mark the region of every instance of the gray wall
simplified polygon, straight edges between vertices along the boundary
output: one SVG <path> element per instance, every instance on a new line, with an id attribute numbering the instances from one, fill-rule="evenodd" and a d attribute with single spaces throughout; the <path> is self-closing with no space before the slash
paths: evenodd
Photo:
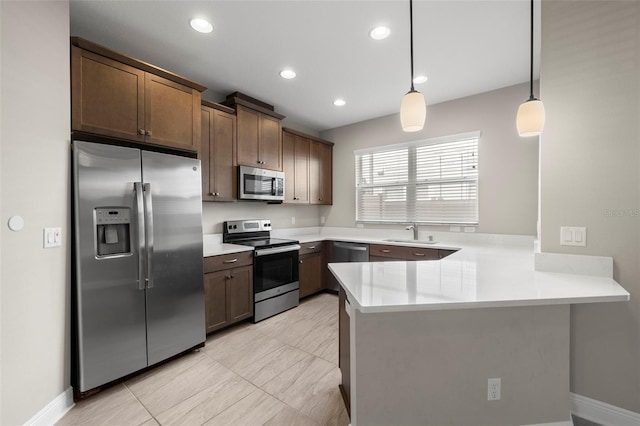
<path id="1" fill-rule="evenodd" d="M 0 424 L 7 425 L 23 424 L 65 390 L 69 385 L 69 334 L 68 330 L 69 294 L 69 164 L 70 93 L 69 72 L 69 1 L 10 2 L 0 1 L 1 73 L 1 154 L 0 177 L 2 198 L 0 228 L 2 266 L 1 271 L 1 409 Z M 43 227 L 62 227 L 62 247 L 43 249 Z M 21 215 L 26 222 L 21 232 L 9 231 L 7 221 L 13 215 Z"/>
<path id="2" fill-rule="evenodd" d="M 544 1 L 542 11 L 541 99 L 546 103 L 547 123 L 541 139 L 540 170 L 541 184 L 541 242 L 543 251 L 549 252 L 612 256 L 614 260 L 614 278 L 632 294 L 629 303 L 582 305 L 572 307 L 571 328 L 571 388 L 573 392 L 637 412 L 640 408 L 640 221 L 638 213 L 640 205 L 640 3 L 629 1 Z M 587 247 L 559 246 L 560 226 L 584 226 L 588 228 Z"/>
<path id="3" fill-rule="evenodd" d="M 538 138 L 522 139 L 517 135 L 515 123 L 517 108 L 528 96 L 528 84 L 522 84 L 427 107 L 427 121 L 423 130 L 415 133 L 402 132 L 398 113 L 322 132 L 322 137 L 335 142 L 333 168 L 334 190 L 334 206 L 328 211 L 327 226 L 355 227 L 355 199 L 354 195 L 355 179 L 353 150 L 480 130 L 482 134 L 479 151 L 479 226 L 476 231 L 487 233 L 536 235 L 538 179 Z M 438 227 L 448 232 L 448 227 Z M 398 109 L 400 105 L 400 93 L 398 101 Z M 425 93 L 428 100 L 428 88 Z"/>
<path id="4" fill-rule="evenodd" d="M 565 305 L 552 306 L 514 307 L 364 314 L 353 308 L 352 331 L 355 321 L 355 347 L 354 385 L 356 396 L 356 423 L 364 425 L 523 425 L 569 421 L 569 307 Z M 501 400 L 487 401 L 487 382 L 488 378 L 501 378 Z"/>

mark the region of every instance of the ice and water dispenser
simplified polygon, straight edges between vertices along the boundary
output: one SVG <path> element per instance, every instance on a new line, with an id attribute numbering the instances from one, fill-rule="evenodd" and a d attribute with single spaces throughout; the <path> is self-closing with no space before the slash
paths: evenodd
<path id="1" fill-rule="evenodd" d="M 95 224 L 97 236 L 97 257 L 101 257 L 128 254 L 131 254 L 131 211 L 129 208 L 113 207 L 95 208 Z"/>

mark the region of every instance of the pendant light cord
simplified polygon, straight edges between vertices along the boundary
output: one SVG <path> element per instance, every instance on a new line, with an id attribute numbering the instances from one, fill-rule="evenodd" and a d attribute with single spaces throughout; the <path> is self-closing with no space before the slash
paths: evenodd
<path id="1" fill-rule="evenodd" d="M 534 50 L 534 0 L 531 0 L 531 15 L 530 19 L 531 23 L 530 38 L 530 96 L 529 101 L 536 100 L 533 94 L 533 84 Z"/>
<path id="2" fill-rule="evenodd" d="M 413 79 L 414 81 L 414 75 L 413 54 L 413 29 L 412 8 L 412 0 L 410 0 L 410 51 L 411 73 L 411 88 L 410 92 L 414 92 L 415 91 L 414 84 Z"/>

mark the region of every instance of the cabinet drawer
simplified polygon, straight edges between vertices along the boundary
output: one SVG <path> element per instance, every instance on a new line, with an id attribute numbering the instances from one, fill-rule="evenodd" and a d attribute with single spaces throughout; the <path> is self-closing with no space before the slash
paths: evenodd
<path id="1" fill-rule="evenodd" d="M 253 264 L 253 251 L 248 251 L 244 252 L 236 253 L 207 257 L 204 260 L 204 273 L 207 273 L 231 268 Z"/>
<path id="2" fill-rule="evenodd" d="M 301 247 L 299 251 L 299 255 L 303 255 L 317 252 L 321 252 L 323 248 L 323 242 L 321 241 L 317 241 L 315 242 L 301 243 L 300 245 Z"/>
<path id="3" fill-rule="evenodd" d="M 439 259 L 439 254 L 437 249 L 417 247 L 395 246 L 387 245 L 370 244 L 370 256 L 377 257 L 383 257 L 392 258 L 395 260 L 399 259 L 410 260 L 434 260 Z"/>

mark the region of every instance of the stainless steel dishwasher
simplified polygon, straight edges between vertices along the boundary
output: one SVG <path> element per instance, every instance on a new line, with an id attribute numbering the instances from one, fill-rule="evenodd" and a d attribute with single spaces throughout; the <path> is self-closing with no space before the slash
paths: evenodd
<path id="1" fill-rule="evenodd" d="M 337 242 L 333 242 L 333 257 L 331 261 L 333 263 L 356 262 L 369 262 L 369 245 L 364 243 L 356 243 L 336 241 Z M 337 292 L 339 289 L 339 284 L 333 276 L 332 279 L 332 288 L 329 289 Z"/>

